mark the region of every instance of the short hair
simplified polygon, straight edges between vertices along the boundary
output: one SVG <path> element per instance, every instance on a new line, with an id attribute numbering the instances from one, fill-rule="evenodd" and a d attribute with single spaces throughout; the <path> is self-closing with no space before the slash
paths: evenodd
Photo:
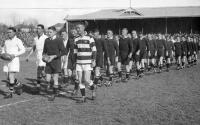
<path id="1" fill-rule="evenodd" d="M 8 30 L 13 30 L 11 31 L 16 32 L 17 31 L 16 28 L 12 27 L 9 27 Z"/>
<path id="2" fill-rule="evenodd" d="M 37 27 L 41 27 L 44 31 L 44 25 L 40 24 L 38 24 Z"/>
<path id="3" fill-rule="evenodd" d="M 94 32 L 100 32 L 99 29 L 94 29 Z"/>
<path id="4" fill-rule="evenodd" d="M 107 29 L 107 31 L 111 31 L 113 34 L 113 30 L 109 29 Z"/>
<path id="5" fill-rule="evenodd" d="M 128 28 L 122 28 L 122 30 L 127 30 L 128 32 Z"/>
<path id="6" fill-rule="evenodd" d="M 52 27 L 48 27 L 48 30 L 51 30 L 56 31 L 56 30 L 55 26 L 50 26 Z"/>
<path id="7" fill-rule="evenodd" d="M 88 26 L 88 22 L 86 21 L 81 21 L 76 23 L 78 24 L 76 25 L 82 25 L 86 28 Z"/>

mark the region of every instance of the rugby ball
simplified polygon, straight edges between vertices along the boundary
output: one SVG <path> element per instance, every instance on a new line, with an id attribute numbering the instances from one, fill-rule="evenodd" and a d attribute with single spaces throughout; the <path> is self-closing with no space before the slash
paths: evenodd
<path id="1" fill-rule="evenodd" d="M 11 61 L 13 58 L 13 56 L 7 53 L 2 53 L 4 54 L 0 54 L 0 58 L 5 61 Z"/>

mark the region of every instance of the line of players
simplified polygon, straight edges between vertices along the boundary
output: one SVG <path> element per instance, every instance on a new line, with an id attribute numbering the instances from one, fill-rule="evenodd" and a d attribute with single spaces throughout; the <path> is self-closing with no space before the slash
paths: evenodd
<path id="1" fill-rule="evenodd" d="M 103 79 L 101 72 L 102 67 L 105 67 L 106 73 L 109 79 L 105 84 L 108 86 L 112 85 L 113 81 L 115 67 L 117 68 L 118 76 L 120 82 L 127 82 L 130 78 L 130 74 L 133 73 L 133 62 L 136 66 L 137 79 L 144 75 L 145 69 L 149 70 L 153 69 L 155 71 L 157 68 L 159 73 L 162 72 L 164 66 L 166 66 L 167 72 L 174 61 L 177 65 L 178 70 L 185 67 L 185 66 L 189 67 L 197 63 L 197 56 L 199 49 L 199 35 L 181 35 L 177 34 L 173 35 L 151 34 L 144 35 L 139 33 L 139 36 L 135 30 L 132 31 L 130 36 L 127 28 L 123 28 L 121 32 L 123 33 L 119 36 L 114 36 L 113 31 L 108 29 L 105 36 L 101 36 L 99 31 L 97 28 L 93 33 L 87 34 L 94 39 L 96 47 L 96 64 L 93 68 L 93 75 L 91 78 L 96 86 L 97 85 L 100 84 Z M 72 64 L 74 64 L 73 57 L 73 53 L 69 57 L 68 63 L 70 64 L 67 68 L 70 72 L 68 76 L 67 75 L 68 79 L 74 80 L 76 79 L 72 77 L 72 73 L 75 68 Z M 77 37 L 76 29 L 71 29 L 72 38 L 70 38 L 70 42 L 72 46 L 67 46 L 67 49 L 73 51 L 73 39 Z M 78 82 L 75 83 L 74 93 L 78 93 Z M 124 65 L 126 72 L 125 78 L 123 78 L 122 65 Z"/>
<path id="2" fill-rule="evenodd" d="M 105 36 L 101 35 L 97 28 L 92 34 L 88 34 L 85 30 L 85 24 L 79 23 L 71 32 L 72 36 L 70 38 L 66 30 L 61 31 L 61 38 L 57 37 L 57 33 L 55 27 L 48 27 L 48 37 L 44 33 L 44 25 L 37 25 L 37 33 L 38 35 L 35 39 L 35 44 L 32 49 L 27 58 L 27 60 L 34 50 L 36 51 L 37 59 L 37 84 L 36 86 L 40 92 L 41 85 L 40 87 L 42 77 L 46 74 L 46 80 L 49 85 L 52 77 L 53 77 L 54 84 L 53 89 L 54 91 L 48 100 L 53 101 L 58 92 L 58 76 L 61 71 L 61 66 L 63 70 L 63 82 L 65 83 L 74 82 L 74 90 L 71 95 L 76 95 L 80 88 L 82 98 L 80 102 L 86 102 L 85 92 L 86 82 L 92 91 L 92 99 L 95 99 L 97 86 L 103 79 L 101 72 L 102 67 L 105 67 L 106 73 L 109 79 L 107 80 L 106 85 L 112 85 L 115 71 L 114 70 L 116 66 L 119 78 L 119 81 L 126 82 L 130 79 L 130 74 L 133 73 L 133 63 L 136 67 L 137 78 L 143 76 L 145 69 L 151 70 L 152 69 L 158 69 L 158 73 L 162 71 L 164 65 L 166 66 L 168 72 L 172 63 L 172 59 L 175 58 L 177 63 L 177 69 L 184 68 L 186 64 L 189 67 L 197 63 L 197 56 L 199 49 L 199 35 L 182 35 L 176 34 L 172 35 L 152 34 L 142 35 L 144 34 L 138 34 L 134 29 L 129 35 L 128 28 L 122 28 L 122 34 L 117 36 L 113 34 L 113 30 L 108 29 Z M 46 54 L 51 58 L 45 63 L 42 57 Z M 123 78 L 122 65 L 125 65 L 125 79 Z M 6 97 L 13 97 L 9 93 Z M 60 40 L 64 44 L 60 45 Z"/>

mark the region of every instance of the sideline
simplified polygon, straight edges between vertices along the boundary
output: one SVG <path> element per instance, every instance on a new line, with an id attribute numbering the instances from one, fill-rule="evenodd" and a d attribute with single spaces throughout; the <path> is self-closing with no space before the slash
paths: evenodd
<path id="1" fill-rule="evenodd" d="M 35 97 L 35 98 L 24 100 L 12 103 L 4 104 L 5 105 L 0 105 L 0 110 L 4 108 L 5 107 L 7 107 L 15 105 L 22 103 L 28 102 L 34 100 L 41 99 L 39 97 Z"/>

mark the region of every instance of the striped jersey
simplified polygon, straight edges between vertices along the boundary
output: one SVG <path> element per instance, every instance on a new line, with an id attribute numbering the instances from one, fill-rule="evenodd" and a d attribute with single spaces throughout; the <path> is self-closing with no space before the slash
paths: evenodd
<path id="1" fill-rule="evenodd" d="M 76 38 L 75 39 L 74 54 L 76 54 L 76 63 L 79 64 L 91 64 L 93 59 L 94 61 L 96 58 L 96 48 L 94 39 L 92 37 L 85 35 L 84 36 L 80 36 Z"/>

